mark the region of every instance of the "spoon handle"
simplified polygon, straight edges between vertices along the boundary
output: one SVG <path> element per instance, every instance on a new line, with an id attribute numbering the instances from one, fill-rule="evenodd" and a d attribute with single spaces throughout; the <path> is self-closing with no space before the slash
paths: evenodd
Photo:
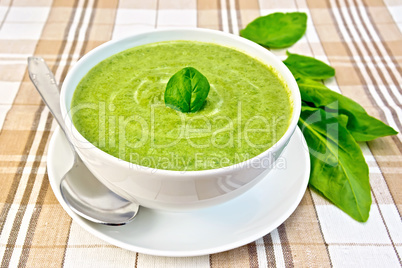
<path id="1" fill-rule="evenodd" d="M 76 153 L 69 136 L 66 131 L 66 126 L 64 122 L 60 107 L 60 97 L 59 88 L 57 84 L 56 80 L 52 72 L 42 57 L 28 57 L 28 70 L 29 76 L 32 82 L 50 111 L 56 120 L 68 141 L 74 153 L 74 161 L 77 161 Z"/>
<path id="2" fill-rule="evenodd" d="M 59 88 L 53 74 L 42 57 L 28 57 L 28 68 L 29 76 L 43 100 L 59 124 L 64 128 L 65 124 L 61 113 L 60 104 L 60 97 Z"/>

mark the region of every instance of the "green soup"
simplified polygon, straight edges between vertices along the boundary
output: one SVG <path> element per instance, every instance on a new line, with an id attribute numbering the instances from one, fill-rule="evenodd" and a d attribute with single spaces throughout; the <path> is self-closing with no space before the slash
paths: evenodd
<path id="1" fill-rule="evenodd" d="M 170 41 L 149 44 L 132 48 L 111 56 L 92 68 L 80 82 L 75 91 L 71 104 L 73 123 L 80 133 L 88 140 L 102 150 L 114 156 L 132 163 L 147 167 L 170 170 L 201 170 L 218 168 L 240 163 L 257 155 L 268 149 L 282 137 L 289 125 L 292 112 L 292 102 L 289 89 L 273 68 L 235 49 L 214 44 L 190 41 Z M 207 78 L 211 86 L 205 105 L 196 113 L 182 113 L 164 105 L 164 92 L 169 78 L 178 71 L 189 66 L 196 68 Z"/>

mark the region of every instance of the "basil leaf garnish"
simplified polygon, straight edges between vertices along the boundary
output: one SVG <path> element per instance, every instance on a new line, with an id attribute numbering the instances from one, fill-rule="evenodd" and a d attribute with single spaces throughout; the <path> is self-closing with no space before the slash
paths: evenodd
<path id="1" fill-rule="evenodd" d="M 291 13 L 273 13 L 256 19 L 247 25 L 246 28 L 240 31 L 241 36 L 269 48 L 283 48 L 291 46 L 299 40 L 304 34 L 306 30 L 307 20 L 307 14 L 300 12 L 295 12 Z"/>
<path id="2" fill-rule="evenodd" d="M 203 106 L 206 99 L 208 95 L 210 89 L 210 85 L 206 77 L 193 67 L 186 67 L 174 74 L 169 80 L 166 87 L 164 97 L 165 105 L 176 110 L 180 111 L 184 113 L 195 112 L 199 110 Z"/>

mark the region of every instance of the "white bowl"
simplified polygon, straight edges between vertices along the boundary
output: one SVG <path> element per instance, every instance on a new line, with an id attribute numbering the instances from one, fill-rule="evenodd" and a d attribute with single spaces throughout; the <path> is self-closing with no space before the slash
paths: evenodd
<path id="1" fill-rule="evenodd" d="M 274 163 L 288 143 L 296 127 L 301 108 L 301 99 L 297 84 L 293 76 L 287 68 L 279 59 L 266 49 L 250 41 L 240 37 L 218 31 L 203 29 L 179 29 L 154 30 L 133 35 L 123 39 L 110 41 L 94 49 L 79 60 L 69 72 L 63 84 L 61 92 L 61 109 L 70 135 L 79 155 L 90 170 L 101 182 L 126 199 L 133 200 L 148 208 L 175 211 L 190 210 L 220 204 L 238 196 L 248 190 L 258 182 L 271 170 L 275 167 Z M 150 168 L 132 164 L 105 153 L 87 141 L 77 130 L 72 123 L 69 111 L 73 94 L 80 80 L 86 75 L 89 70 L 101 61 L 121 51 L 137 46 L 157 42 L 171 40 L 190 40 L 214 43 L 232 47 L 244 52 L 275 68 L 289 87 L 293 104 L 293 111 L 290 124 L 286 132 L 275 145 L 259 155 L 244 162 L 238 164 L 217 169 L 194 171 L 175 171 Z"/>

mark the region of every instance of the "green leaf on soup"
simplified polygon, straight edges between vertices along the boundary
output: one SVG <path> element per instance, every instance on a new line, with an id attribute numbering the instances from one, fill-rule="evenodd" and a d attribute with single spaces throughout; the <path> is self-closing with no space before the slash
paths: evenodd
<path id="1" fill-rule="evenodd" d="M 164 97 L 165 105 L 176 110 L 186 113 L 198 111 L 203 105 L 208 95 L 210 89 L 210 85 L 206 77 L 194 68 L 190 67 L 186 67 L 174 74 L 169 80 L 166 87 Z"/>
<path id="2" fill-rule="evenodd" d="M 285 13 L 281 13 L 273 13 L 266 16 L 259 17 L 247 25 L 244 29 L 240 31 L 240 35 L 263 46 L 271 48 L 282 48 L 291 46 L 299 40 L 305 34 L 307 23 L 307 15 L 301 12 Z"/>
<path id="3" fill-rule="evenodd" d="M 335 75 L 335 69 L 321 61 L 311 57 L 295 54 L 287 52 L 288 58 L 284 61 L 283 61 L 293 74 L 298 74 L 303 76 L 309 78 L 317 80 L 322 80 L 330 78 Z"/>
<path id="4" fill-rule="evenodd" d="M 310 154 L 311 170 L 309 185 L 357 221 L 364 222 L 368 220 L 371 203 L 371 197 L 368 168 L 361 150 L 359 146 L 353 137 L 345 127 L 348 120 L 346 116 L 341 114 L 336 116 L 320 108 L 303 106 L 300 118 L 298 123 L 308 144 Z"/>

